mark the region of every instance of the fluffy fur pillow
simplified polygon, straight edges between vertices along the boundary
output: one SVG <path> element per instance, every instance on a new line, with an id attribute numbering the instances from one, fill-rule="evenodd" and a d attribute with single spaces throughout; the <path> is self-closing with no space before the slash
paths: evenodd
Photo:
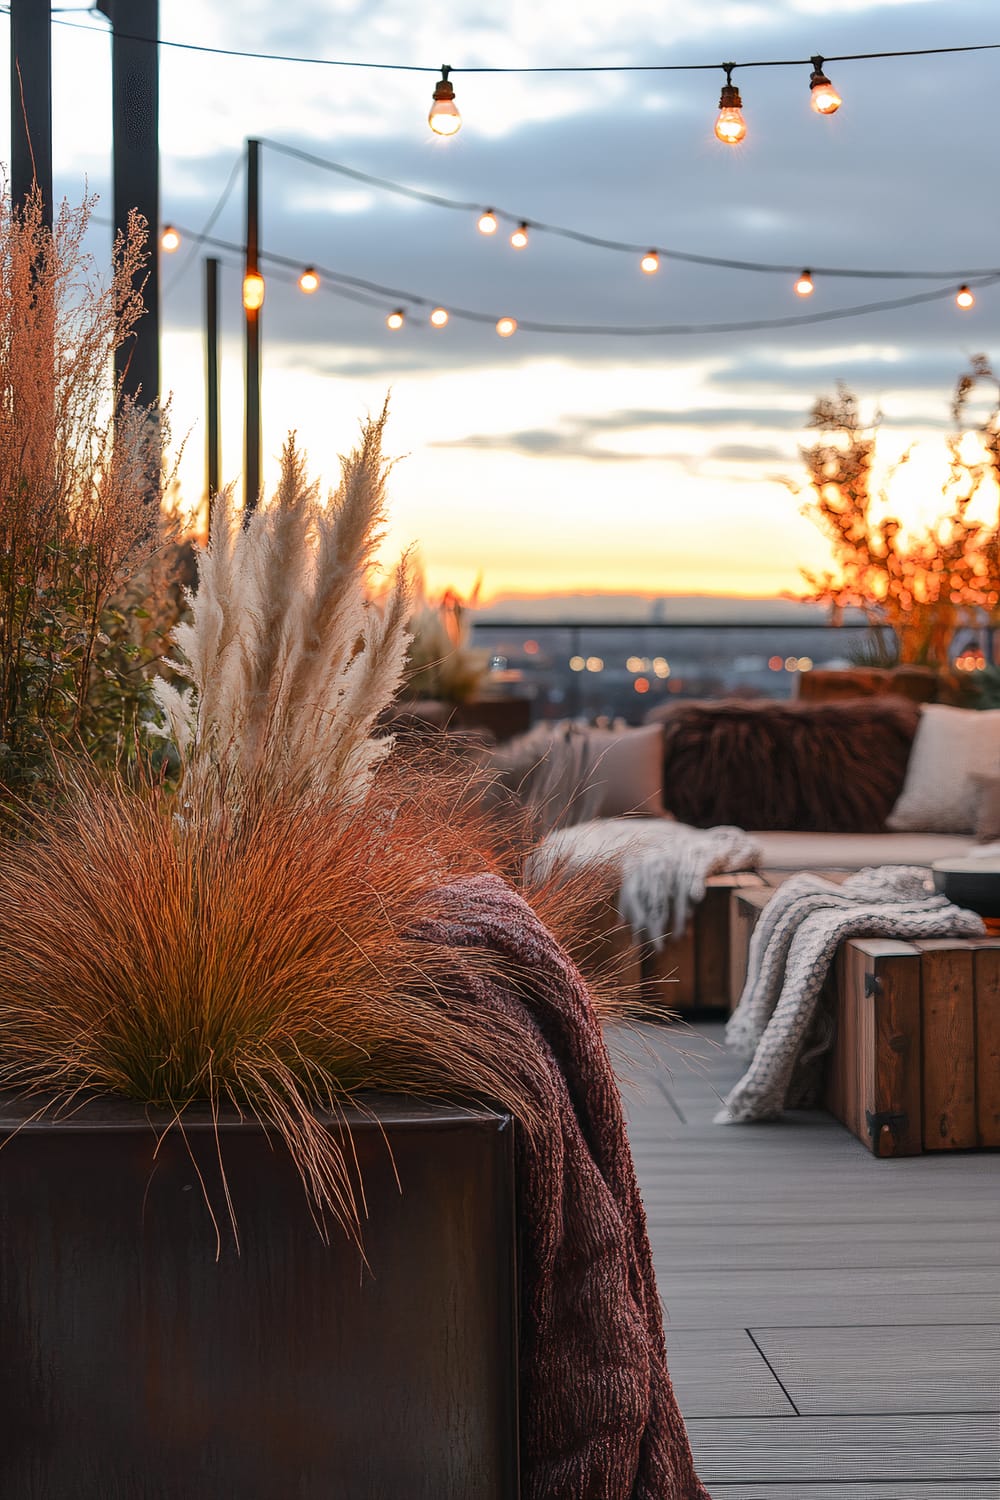
<path id="1" fill-rule="evenodd" d="M 731 823 L 747 829 L 852 832 L 881 832 L 902 786 L 920 709 L 912 702 L 887 696 L 834 702 L 722 701 L 679 701 L 652 712 L 650 719 L 662 723 L 664 734 L 663 796 L 666 808 L 682 821 L 700 827 Z"/>

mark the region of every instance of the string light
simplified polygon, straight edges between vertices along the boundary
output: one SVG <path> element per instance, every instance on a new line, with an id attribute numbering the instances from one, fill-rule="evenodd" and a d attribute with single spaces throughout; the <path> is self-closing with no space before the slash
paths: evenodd
<path id="1" fill-rule="evenodd" d="M 658 271 L 660 263 L 658 253 L 654 250 L 650 250 L 647 254 L 643 256 L 640 262 L 640 268 L 642 272 L 648 275 L 654 274 Z"/>
<path id="2" fill-rule="evenodd" d="M 521 222 L 510 236 L 510 243 L 514 248 L 519 249 L 525 248 L 528 244 L 528 226 L 526 222 Z"/>
<path id="3" fill-rule="evenodd" d="M 727 80 L 721 91 L 719 113 L 715 126 L 715 135 L 722 142 L 729 145 L 739 144 L 746 136 L 746 125 L 742 112 L 742 102 L 739 89 L 732 84 L 732 73 L 735 63 L 723 64 Z"/>
<path id="4" fill-rule="evenodd" d="M 959 289 L 955 298 L 957 306 L 962 309 L 971 309 L 975 304 L 975 298 L 972 292 L 967 285 L 963 284 Z"/>
<path id="5" fill-rule="evenodd" d="M 824 61 L 823 56 L 815 56 L 811 60 L 813 70 L 810 77 L 811 107 L 814 112 L 823 115 L 831 115 L 839 109 L 842 103 L 842 98 L 823 71 Z"/>
<path id="6" fill-rule="evenodd" d="M 314 293 L 320 287 L 320 279 L 316 271 L 312 266 L 308 266 L 303 271 L 299 278 L 298 283 L 300 289 L 303 293 L 310 294 Z"/>
<path id="7" fill-rule="evenodd" d="M 441 71 L 442 75 L 433 92 L 431 109 L 428 115 L 428 122 L 432 130 L 439 136 L 448 137 L 455 135 L 461 127 L 461 117 L 454 101 L 454 89 L 449 80 L 450 66 L 443 65 Z"/>
<path id="8" fill-rule="evenodd" d="M 162 231 L 160 239 L 160 246 L 163 251 L 167 253 L 173 253 L 177 251 L 181 243 L 181 237 L 177 229 L 170 225 L 166 225 Z"/>
<path id="9" fill-rule="evenodd" d="M 517 329 L 517 321 L 509 317 L 503 317 L 496 322 L 496 331 L 499 336 L 503 338 L 507 338 L 513 335 Z"/>
<path id="10" fill-rule="evenodd" d="M 405 321 L 405 313 L 403 309 L 397 308 L 386 317 L 386 326 L 391 330 L 397 330 L 403 328 Z"/>
<path id="11" fill-rule="evenodd" d="M 258 270 L 248 270 L 244 275 L 242 287 L 242 299 L 244 308 L 248 312 L 258 312 L 263 305 L 265 296 L 265 280 Z"/>
<path id="12" fill-rule="evenodd" d="M 429 320 L 432 326 L 436 328 L 441 328 L 447 325 L 449 318 L 447 310 L 442 307 L 437 307 L 431 312 Z"/>
<path id="13" fill-rule="evenodd" d="M 807 269 L 804 269 L 795 284 L 794 290 L 799 297 L 807 297 L 813 294 L 814 288 L 814 283 L 810 271 Z"/>
<path id="14" fill-rule="evenodd" d="M 493 210 L 488 208 L 480 217 L 477 226 L 479 232 L 485 235 L 491 235 L 497 232 L 498 225 L 498 221 Z"/>

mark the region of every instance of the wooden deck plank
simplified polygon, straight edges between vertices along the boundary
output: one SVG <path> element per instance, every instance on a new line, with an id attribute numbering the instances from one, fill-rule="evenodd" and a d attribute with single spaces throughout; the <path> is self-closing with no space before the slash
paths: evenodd
<path id="1" fill-rule="evenodd" d="M 909 1500 L 909 1480 L 1000 1481 L 1000 1435 L 995 1414 L 917 1416 L 879 1415 L 870 1417 L 734 1419 L 696 1418 L 687 1423 L 698 1470 L 710 1492 L 723 1484 L 805 1484 L 835 1476 L 843 1482 L 907 1482 L 898 1500 Z"/>
<path id="2" fill-rule="evenodd" d="M 712 1487 L 713 1500 L 997 1500 L 998 1491 L 995 1481 L 979 1483 L 967 1481 L 934 1483 L 908 1482 L 904 1497 L 897 1482 L 854 1484 L 823 1483 L 814 1485 L 792 1481 L 787 1484 L 779 1483 L 763 1485 L 724 1485 Z"/>
<path id="3" fill-rule="evenodd" d="M 801 1415 L 824 1415 L 890 1413 L 997 1412 L 1000 1408 L 1000 1326 L 961 1325 L 940 1327 L 752 1329 L 754 1341 Z"/>
<path id="4" fill-rule="evenodd" d="M 711 1416 L 766 1416 L 793 1415 L 795 1410 L 756 1344 L 745 1330 L 699 1330 L 671 1333 L 668 1344 L 668 1358 L 671 1377 L 682 1410 L 686 1417 Z"/>

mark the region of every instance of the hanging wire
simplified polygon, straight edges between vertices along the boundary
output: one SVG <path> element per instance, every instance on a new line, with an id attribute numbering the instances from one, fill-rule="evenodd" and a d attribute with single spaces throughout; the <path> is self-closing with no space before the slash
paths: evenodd
<path id="1" fill-rule="evenodd" d="M 302 149 L 264 137 L 261 144 L 282 155 L 389 192 L 438 207 L 469 213 L 482 213 L 482 203 L 450 198 L 372 175 Z M 970 277 L 986 277 L 1000 274 L 1000 267 L 941 270 L 881 270 L 870 268 L 829 267 L 813 264 L 813 274 L 829 277 L 882 280 L 903 279 L 964 281 Z M 795 275 L 801 273 L 801 263 L 783 264 L 697 254 L 657 246 L 657 254 L 663 259 L 722 268 L 768 274 Z M 630 242 L 607 238 L 531 218 L 531 228 L 589 246 L 636 255 L 648 254 L 652 241 Z M 516 226 L 525 220 L 525 215 L 491 207 L 491 214 Z"/>
<path id="2" fill-rule="evenodd" d="M 440 74 L 440 65 L 409 64 L 326 58 L 309 55 L 292 55 L 222 47 L 144 36 L 115 29 L 119 38 L 160 47 L 226 57 L 330 67 Z M 715 71 L 726 65 L 714 62 L 693 64 L 609 64 L 508 67 L 485 65 L 457 68 L 452 71 L 470 74 L 513 75 Z M 863 61 L 1000 50 L 1000 43 L 894 50 L 823 56 L 827 62 Z M 753 60 L 729 64 L 733 68 L 782 67 L 802 67 L 811 64 L 811 56 L 806 58 Z M 107 34 L 104 26 L 86 26 L 54 16 L 53 23 L 78 30 Z M 104 16 L 91 7 L 91 14 Z M 9 5 L 0 8 L 9 15 Z"/>
<path id="3" fill-rule="evenodd" d="M 171 277 L 164 284 L 162 294 L 165 298 L 174 288 L 190 267 L 197 249 L 205 242 L 223 210 L 237 181 L 242 174 L 245 162 L 245 153 L 241 151 L 234 161 L 224 188 L 202 229 L 198 234 L 192 235 L 190 247 Z"/>

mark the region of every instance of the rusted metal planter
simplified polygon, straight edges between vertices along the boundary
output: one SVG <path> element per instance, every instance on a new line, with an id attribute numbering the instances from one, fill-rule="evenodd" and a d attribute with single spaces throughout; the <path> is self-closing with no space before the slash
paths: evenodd
<path id="1" fill-rule="evenodd" d="M 58 1121 L 24 1125 L 26 1109 L 0 1101 L 0 1332 L 0 1494 L 13 1500 L 468 1500 L 514 1500 L 518 1492 L 515 1222 L 512 1123 L 497 1113 L 369 1097 L 372 1116 L 352 1112 L 348 1122 L 368 1197 L 364 1241 L 369 1271 L 336 1225 L 324 1245 L 288 1155 L 251 1124 L 225 1119 L 219 1134 L 239 1226 L 240 1254 L 223 1228 L 221 1255 L 197 1175 L 202 1174 L 217 1215 L 222 1210 L 215 1135 L 205 1116 L 186 1120 L 187 1147 L 177 1129 L 158 1141 L 145 1110 L 121 1101 L 100 1101 Z"/>

